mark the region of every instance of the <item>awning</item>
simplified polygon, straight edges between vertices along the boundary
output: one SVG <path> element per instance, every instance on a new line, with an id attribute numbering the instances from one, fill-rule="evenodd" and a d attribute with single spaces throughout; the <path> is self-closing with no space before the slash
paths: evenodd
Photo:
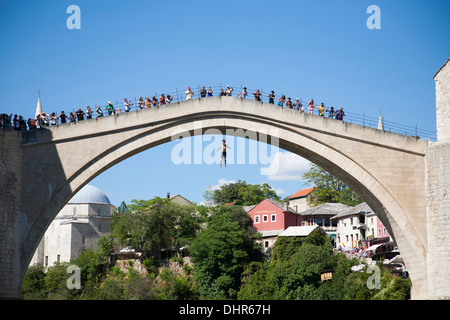
<path id="1" fill-rule="evenodd" d="M 373 245 L 366 249 L 365 251 L 373 250 L 374 251 L 380 246 L 383 244 L 376 244 L 374 245 Z"/>
<path id="2" fill-rule="evenodd" d="M 399 255 L 396 256 L 389 261 L 389 264 L 402 264 L 404 263 L 402 257 Z"/>

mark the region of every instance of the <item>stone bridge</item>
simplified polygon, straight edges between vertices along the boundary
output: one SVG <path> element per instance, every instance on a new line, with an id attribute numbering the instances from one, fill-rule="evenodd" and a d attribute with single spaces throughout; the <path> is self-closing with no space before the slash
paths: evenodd
<path id="1" fill-rule="evenodd" d="M 259 139 L 263 133 L 268 135 L 268 142 L 277 141 L 279 147 L 303 157 L 319 165 L 336 176 L 358 193 L 378 215 L 396 242 L 408 269 L 413 285 L 412 298 L 417 299 L 450 298 L 450 281 L 447 276 L 450 269 L 450 251 L 446 246 L 450 237 L 450 224 L 446 214 L 448 199 L 445 187 L 450 181 L 450 177 L 445 168 L 450 172 L 450 150 L 444 136 L 440 142 L 440 129 L 438 120 L 438 143 L 433 142 L 296 111 L 265 103 L 231 97 L 209 97 L 174 103 L 168 105 L 47 128 L 25 133 L 0 131 L 0 298 L 19 298 L 22 280 L 36 247 L 50 222 L 71 197 L 90 181 L 112 166 L 140 152 L 172 140 L 183 132 L 191 136 L 205 133 L 209 129 L 219 129 L 223 134 L 245 132 L 250 139 Z M 449 68 L 443 68 L 435 77 L 438 95 L 437 110 L 438 117 L 442 108 L 450 112 L 448 94 Z M 443 120 L 445 129 L 449 127 L 450 116 Z"/>

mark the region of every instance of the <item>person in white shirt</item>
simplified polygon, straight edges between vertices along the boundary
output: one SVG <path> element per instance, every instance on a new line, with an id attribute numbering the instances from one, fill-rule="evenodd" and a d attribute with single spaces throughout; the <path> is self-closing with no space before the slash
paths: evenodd
<path id="1" fill-rule="evenodd" d="M 242 99 L 246 99 L 247 93 L 247 88 L 245 87 L 244 86 L 243 90 L 238 93 L 239 97 Z"/>
<path id="2" fill-rule="evenodd" d="M 232 94 L 233 88 L 228 85 L 227 84 L 227 88 L 225 90 L 225 95 L 227 96 L 231 96 Z"/>
<path id="3" fill-rule="evenodd" d="M 132 107 L 133 103 L 128 102 L 127 98 L 124 98 L 124 100 L 125 112 L 129 112 L 131 109 L 131 105 Z"/>
<path id="4" fill-rule="evenodd" d="M 190 90 L 192 89 L 189 87 L 188 86 L 188 91 L 187 89 L 185 93 L 186 95 L 186 100 L 191 100 L 193 95 L 194 95 L 194 92 Z"/>

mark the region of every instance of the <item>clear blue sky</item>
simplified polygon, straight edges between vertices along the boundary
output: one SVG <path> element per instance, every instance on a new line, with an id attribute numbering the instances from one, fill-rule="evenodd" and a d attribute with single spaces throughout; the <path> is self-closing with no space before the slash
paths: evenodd
<path id="1" fill-rule="evenodd" d="M 433 75 L 450 56 L 450 18 L 450 0 L 370 0 L 225 1 L 155 1 L 133 0 L 128 1 L 46 0 L 32 1 L 0 0 L 0 113 L 17 113 L 27 118 L 34 116 L 39 89 L 44 111 L 71 111 L 75 108 L 98 104 L 175 90 L 185 90 L 187 86 L 229 84 L 263 89 L 343 107 L 348 111 L 377 117 L 380 110 L 386 120 L 435 131 L 435 96 Z M 176 165 L 170 160 L 174 143 L 168 143 L 135 156 L 110 169 L 91 182 L 106 192 L 113 204 L 119 205 L 122 200 L 145 199 L 179 193 L 193 201 L 200 202 L 207 187 L 226 181 L 245 180 L 250 183 L 268 182 L 283 198 L 306 186 L 300 177 L 306 168 L 300 160 L 284 152 L 279 155 L 285 165 L 283 173 L 273 177 L 261 175 L 262 165 L 231 165 L 221 170 L 215 165 Z M 68 5 L 77 4 L 81 10 L 81 30 L 69 30 L 66 25 Z M 366 12 L 368 5 L 378 5 L 381 11 L 381 30 L 368 30 L 366 20 L 371 16 Z"/>

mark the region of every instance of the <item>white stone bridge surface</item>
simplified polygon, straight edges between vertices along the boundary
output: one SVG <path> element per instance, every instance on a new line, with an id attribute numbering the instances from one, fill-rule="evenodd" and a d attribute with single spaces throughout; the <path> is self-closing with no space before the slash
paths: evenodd
<path id="1" fill-rule="evenodd" d="M 188 132 L 191 136 L 201 134 L 210 129 L 219 129 L 223 134 L 233 132 L 237 135 L 243 132 L 251 139 L 258 139 L 263 132 L 268 134 L 268 144 L 278 140 L 279 147 L 312 161 L 336 176 L 358 193 L 378 215 L 395 240 L 408 269 L 413 285 L 413 298 L 417 299 L 449 297 L 450 280 L 437 278 L 440 269 L 435 267 L 436 259 L 449 270 L 450 258 L 438 259 L 450 253 L 438 234 L 429 234 L 439 228 L 431 224 L 440 221 L 443 209 L 435 208 L 426 195 L 431 178 L 440 179 L 442 175 L 428 174 L 427 151 L 433 143 L 414 137 L 406 136 L 279 107 L 275 105 L 232 97 L 206 97 L 142 110 L 51 127 L 26 133 L 0 130 L 0 298 L 19 299 L 22 280 L 34 252 L 47 227 L 59 211 L 75 193 L 97 176 L 114 165 L 142 151 L 170 141 L 181 132 Z M 435 161 L 441 161 L 438 149 L 434 155 Z M 445 239 L 450 240 L 450 232 L 445 235 Z M 445 148 L 448 160 L 450 150 Z M 435 247 L 430 251 L 430 242 Z M 233 131 L 226 129 L 243 129 Z"/>

